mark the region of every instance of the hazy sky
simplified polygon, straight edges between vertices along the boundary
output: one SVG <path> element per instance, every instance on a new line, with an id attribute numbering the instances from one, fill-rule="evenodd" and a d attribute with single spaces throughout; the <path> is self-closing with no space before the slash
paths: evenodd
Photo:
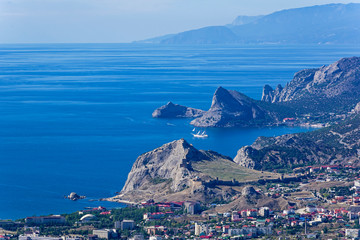
<path id="1" fill-rule="evenodd" d="M 0 0 L 0 43 L 35 43 L 58 42 L 127 42 L 144 39 L 170 33 L 175 33 L 191 29 L 212 25 L 224 25 L 231 22 L 237 15 L 254 15 L 265 14 L 284 9 L 331 3 L 360 3 L 360 0 L 347 1 L 343 0 L 334 1 L 328 0 Z"/>

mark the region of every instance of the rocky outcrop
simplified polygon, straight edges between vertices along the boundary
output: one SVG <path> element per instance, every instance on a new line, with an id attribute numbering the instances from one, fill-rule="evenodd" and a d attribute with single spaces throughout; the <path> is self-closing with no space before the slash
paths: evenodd
<path id="1" fill-rule="evenodd" d="M 355 107 L 354 109 L 353 109 L 355 113 L 360 113 L 360 101 Z"/>
<path id="2" fill-rule="evenodd" d="M 122 191 L 122 193 L 138 189 L 146 188 L 150 184 L 164 182 L 171 179 L 170 188 L 173 191 L 180 191 L 190 186 L 192 168 L 191 167 L 191 162 L 204 160 L 209 158 L 205 154 L 199 151 L 189 144 L 183 139 L 181 139 L 164 145 L 154 150 L 141 155 L 138 158 L 134 164 L 128 176 L 128 178 Z"/>
<path id="3" fill-rule="evenodd" d="M 202 110 L 196 109 L 184 106 L 172 103 L 173 102 L 168 102 L 167 104 L 157 109 L 152 113 L 152 117 L 157 118 L 193 118 L 202 116 L 205 112 Z"/>
<path id="4" fill-rule="evenodd" d="M 317 69 L 309 69 L 303 70 L 295 74 L 293 80 L 282 89 L 278 87 L 276 90 L 271 90 L 270 86 L 265 86 L 263 93 L 262 100 L 268 102 L 281 102 L 300 101 L 306 99 L 333 99 L 345 97 L 349 98 L 359 99 L 360 89 L 360 57 L 352 57 L 350 58 L 344 58 L 328 66 L 324 66 Z"/>
<path id="5" fill-rule="evenodd" d="M 219 86 L 214 95 L 212 100 L 212 104 L 209 110 L 200 117 L 193 120 L 191 124 L 198 127 L 222 127 L 245 126 L 249 126 L 259 124 L 266 124 L 266 122 L 271 122 L 275 120 L 275 117 L 268 111 L 263 108 L 254 100 L 250 98 L 245 95 L 233 90 L 227 90 Z"/>
<path id="6" fill-rule="evenodd" d="M 253 169 L 263 170 L 286 169 L 291 169 L 300 166 L 318 164 L 350 164 L 354 166 L 360 166 L 360 115 L 358 114 L 340 124 L 323 129 L 311 132 L 295 134 L 289 134 L 277 137 L 260 137 L 250 146 L 244 146 L 238 152 L 234 160 L 239 165 Z"/>
<path id="7" fill-rule="evenodd" d="M 196 199 L 205 201 L 206 197 L 212 198 L 215 196 L 223 196 L 222 189 L 209 190 L 203 183 L 215 179 L 205 172 L 197 166 L 202 164 L 206 165 L 211 162 L 216 165 L 217 160 L 219 163 L 219 169 L 225 169 L 220 164 L 232 164 L 236 167 L 237 165 L 229 158 L 212 151 L 208 151 L 198 150 L 183 139 L 182 139 L 165 144 L 154 150 L 143 154 L 137 158 L 129 174 L 126 182 L 120 194 L 109 200 L 116 201 L 123 200 L 135 202 L 151 199 L 155 199 L 159 201 L 164 201 L 169 199 L 186 200 Z"/>
<path id="8" fill-rule="evenodd" d="M 244 196 L 251 197 L 255 197 L 261 195 L 253 188 L 255 187 L 249 186 L 245 186 L 242 190 L 241 195 Z"/>
<path id="9" fill-rule="evenodd" d="M 279 84 L 275 90 L 270 86 L 269 85 L 265 85 L 263 89 L 261 101 L 272 103 L 275 97 L 276 96 L 280 94 L 280 93 L 283 89 L 283 87 Z"/>
<path id="10" fill-rule="evenodd" d="M 77 201 L 77 200 L 86 198 L 86 196 L 81 196 L 74 192 L 72 192 L 67 196 L 64 197 L 67 198 L 73 201 Z"/>
<path id="11" fill-rule="evenodd" d="M 234 162 L 238 163 L 241 166 L 252 169 L 257 169 L 260 167 L 256 166 L 257 162 L 252 158 L 257 154 L 257 150 L 252 147 L 248 146 L 245 146 L 238 150 L 237 154 L 234 159 Z"/>

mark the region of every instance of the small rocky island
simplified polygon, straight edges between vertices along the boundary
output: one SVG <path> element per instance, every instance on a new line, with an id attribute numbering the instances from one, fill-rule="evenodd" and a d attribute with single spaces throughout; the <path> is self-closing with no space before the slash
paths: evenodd
<path id="1" fill-rule="evenodd" d="M 205 111 L 184 106 L 172 103 L 173 102 L 168 102 L 167 104 L 157 109 L 152 113 L 152 117 L 157 118 L 194 118 L 199 117 L 203 115 Z"/>
<path id="2" fill-rule="evenodd" d="M 84 199 L 87 197 L 85 196 L 81 196 L 74 192 L 72 192 L 67 196 L 64 197 L 70 200 L 75 201 L 76 201 L 80 199 Z"/>

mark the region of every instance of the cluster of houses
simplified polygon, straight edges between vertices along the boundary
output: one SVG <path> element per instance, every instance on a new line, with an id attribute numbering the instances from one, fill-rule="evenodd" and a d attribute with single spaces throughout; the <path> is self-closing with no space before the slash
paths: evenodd
<path id="1" fill-rule="evenodd" d="M 181 210 L 184 209 L 184 211 L 188 214 L 196 214 L 200 213 L 201 209 L 201 206 L 199 202 L 194 201 L 172 202 L 155 203 L 153 200 L 149 200 L 141 203 L 141 207 L 143 207 L 156 206 L 159 211 L 161 212 L 147 213 L 143 214 L 143 219 L 148 221 L 153 220 L 157 220 L 173 215 L 175 211 Z"/>

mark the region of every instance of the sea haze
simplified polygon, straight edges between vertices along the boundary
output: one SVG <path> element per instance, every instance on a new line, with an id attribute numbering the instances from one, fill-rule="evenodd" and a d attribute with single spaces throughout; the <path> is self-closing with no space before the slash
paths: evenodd
<path id="1" fill-rule="evenodd" d="M 92 206 L 122 206 L 103 202 L 93 202 L 88 200 L 111 196 L 122 188 L 128 173 L 137 156 L 173 140 L 184 138 L 199 149 L 211 149 L 232 157 L 241 146 L 252 143 L 258 136 L 271 136 L 309 130 L 300 128 L 262 128 L 208 129 L 209 139 L 194 139 L 190 133 L 193 128 L 187 119 L 152 119 L 151 114 L 154 109 L 170 101 L 192 107 L 206 109 L 210 107 L 212 95 L 218 86 L 240 91 L 253 98 L 260 99 L 263 84 L 275 86 L 279 83 L 284 84 L 292 79 L 293 74 L 301 69 L 317 67 L 334 62 L 342 57 L 360 56 L 360 48 L 347 46 L 270 46 L 252 47 L 222 46 L 169 46 L 122 44 L 45 45 L 0 45 L 0 219 L 15 219 L 34 215 L 68 213 Z M 73 191 L 89 197 L 85 200 L 74 202 L 62 198 Z"/>

